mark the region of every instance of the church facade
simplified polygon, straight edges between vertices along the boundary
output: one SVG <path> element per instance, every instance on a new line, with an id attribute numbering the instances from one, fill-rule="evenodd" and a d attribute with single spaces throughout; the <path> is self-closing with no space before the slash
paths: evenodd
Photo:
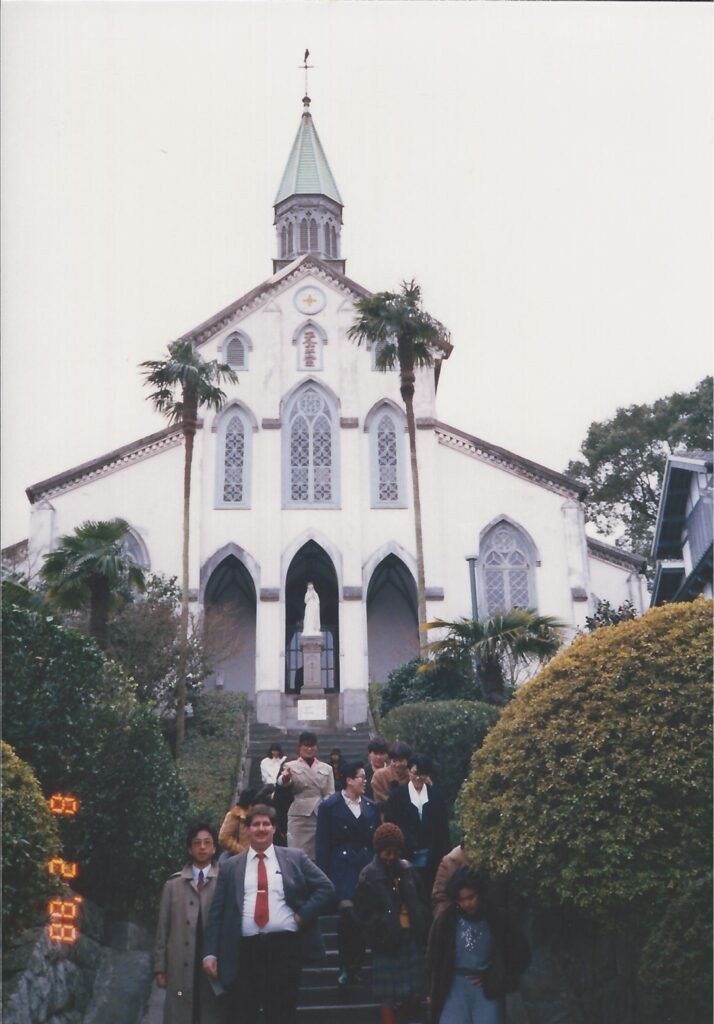
<path id="1" fill-rule="evenodd" d="M 418 653 L 415 540 L 406 421 L 397 372 L 380 372 L 375 365 L 376 353 L 347 339 L 356 300 L 369 293 L 346 275 L 341 248 L 342 202 L 305 98 L 299 128 L 274 204 L 277 250 L 271 277 L 187 333 L 205 360 L 217 359 L 234 367 L 240 383 L 227 386 L 224 408 L 204 415 L 195 442 L 192 490 L 190 572 L 193 608 L 228 623 L 235 642 L 205 686 L 245 691 L 254 702 L 258 720 L 276 725 L 295 724 L 302 671 L 301 637 L 306 587 L 311 581 L 320 598 L 321 685 L 345 726 L 366 721 L 368 684 Z M 483 615 L 511 606 L 537 608 L 578 628 L 600 598 L 617 605 L 629 598 L 641 612 L 648 603 L 641 558 L 586 537 L 580 483 L 441 421 L 437 412 L 437 386 L 451 350 L 436 350 L 434 368 L 417 370 L 415 405 L 422 499 L 427 611 L 428 619 Z M 58 539 L 88 519 L 125 518 L 131 525 L 130 551 L 135 559 L 155 572 L 180 575 L 183 442 L 181 431 L 171 426 L 27 488 L 31 515 L 28 562 L 36 566 Z"/>

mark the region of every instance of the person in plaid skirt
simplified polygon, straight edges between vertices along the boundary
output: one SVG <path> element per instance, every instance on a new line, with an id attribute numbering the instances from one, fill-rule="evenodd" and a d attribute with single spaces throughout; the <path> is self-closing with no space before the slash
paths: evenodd
<path id="1" fill-rule="evenodd" d="M 404 847 L 404 838 L 400 829 L 392 823 L 385 823 L 375 831 L 373 840 L 374 858 L 361 872 L 354 898 L 354 913 L 364 930 L 373 955 L 373 985 L 375 998 L 381 1003 L 381 1024 L 406 1024 L 413 1008 L 420 1003 L 425 993 L 425 950 L 430 918 L 428 906 L 415 870 L 401 857 Z"/>

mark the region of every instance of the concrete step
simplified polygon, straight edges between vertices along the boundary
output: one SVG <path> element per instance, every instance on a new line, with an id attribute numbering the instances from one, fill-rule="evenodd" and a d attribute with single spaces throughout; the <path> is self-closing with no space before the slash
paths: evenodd
<path id="1" fill-rule="evenodd" d="M 337 984 L 338 967 L 306 967 L 302 969 L 301 984 L 312 991 L 322 988 L 326 988 L 336 991 L 338 987 Z M 366 962 L 361 971 L 364 983 L 359 989 L 367 992 L 371 992 L 372 965 Z"/>

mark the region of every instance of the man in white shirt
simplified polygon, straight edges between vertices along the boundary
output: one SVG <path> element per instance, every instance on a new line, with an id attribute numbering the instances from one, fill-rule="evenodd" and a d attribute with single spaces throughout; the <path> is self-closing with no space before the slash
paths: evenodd
<path id="1" fill-rule="evenodd" d="M 247 819 L 250 841 L 249 850 L 224 862 L 209 916 L 204 945 L 204 970 L 211 978 L 218 978 L 227 991 L 230 1019 L 237 1024 L 255 1024 L 262 1006 L 265 1024 L 294 1024 L 301 968 L 304 959 L 317 960 L 325 953 L 317 917 L 331 908 L 335 891 L 329 879 L 301 850 L 274 846 L 275 810 L 267 805 L 255 805 Z"/>

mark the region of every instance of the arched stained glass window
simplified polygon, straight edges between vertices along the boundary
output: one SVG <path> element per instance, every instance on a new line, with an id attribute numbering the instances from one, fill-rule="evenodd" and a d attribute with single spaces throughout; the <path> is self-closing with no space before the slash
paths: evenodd
<path id="1" fill-rule="evenodd" d="M 380 501 L 390 502 L 399 500 L 397 437 L 394 422 L 389 414 L 385 413 L 380 418 L 377 425 L 377 449 L 378 497 Z"/>
<path id="2" fill-rule="evenodd" d="M 299 231 L 299 248 L 300 252 L 306 252 L 308 249 L 308 223 L 307 218 L 303 218 L 300 222 Z"/>
<path id="3" fill-rule="evenodd" d="M 482 578 L 487 611 L 488 615 L 516 608 L 528 608 L 535 605 L 532 576 L 533 562 L 529 543 L 523 533 L 510 523 L 503 521 L 494 526 L 485 537 L 482 546 L 481 560 Z"/>
<path id="4" fill-rule="evenodd" d="M 326 398 L 317 388 L 310 386 L 300 392 L 290 410 L 289 417 L 289 478 L 288 499 L 290 503 L 323 504 L 332 504 L 335 500 L 334 474 L 335 470 L 334 449 L 334 418 L 332 410 Z"/>
<path id="5" fill-rule="evenodd" d="M 241 416 L 235 415 L 229 419 L 225 431 L 222 498 L 224 503 L 242 503 L 244 499 L 245 432 L 245 428 Z"/>

